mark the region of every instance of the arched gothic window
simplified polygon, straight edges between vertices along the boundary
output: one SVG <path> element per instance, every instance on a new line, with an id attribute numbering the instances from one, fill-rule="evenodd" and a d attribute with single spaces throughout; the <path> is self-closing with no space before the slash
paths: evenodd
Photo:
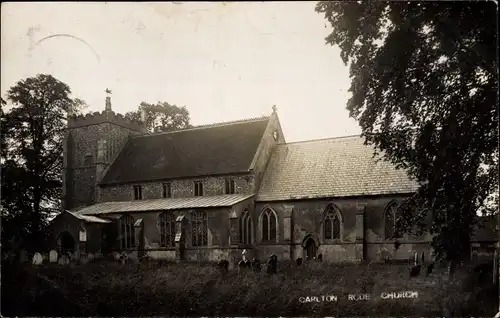
<path id="1" fill-rule="evenodd" d="M 208 246 L 208 220 L 206 212 L 200 211 L 195 211 L 191 213 L 192 246 Z"/>
<path id="2" fill-rule="evenodd" d="M 330 204 L 325 210 L 324 219 L 324 240 L 338 239 L 342 239 L 343 222 L 341 214 L 339 210 L 335 206 Z"/>
<path id="3" fill-rule="evenodd" d="M 120 239 L 121 237 L 120 243 L 121 249 L 129 249 L 135 247 L 134 219 L 133 217 L 129 215 L 125 215 L 120 218 L 119 222 L 120 226 Z"/>
<path id="4" fill-rule="evenodd" d="M 266 208 L 262 213 L 261 217 L 262 235 L 262 241 L 272 241 L 276 240 L 277 236 L 277 217 L 274 211 L 268 208 Z"/>
<path id="5" fill-rule="evenodd" d="M 388 240 L 399 238 L 401 233 L 398 229 L 397 225 L 398 209 L 396 203 L 390 203 L 386 209 L 384 216 L 384 229 L 385 239 Z"/>
<path id="6" fill-rule="evenodd" d="M 239 228 L 240 242 L 240 243 L 247 244 L 252 244 L 252 220 L 248 210 L 245 210 L 242 214 L 240 218 Z"/>
<path id="7" fill-rule="evenodd" d="M 160 246 L 165 247 L 171 247 L 175 246 L 175 216 L 171 213 L 165 212 L 160 214 L 159 218 L 160 232 Z"/>

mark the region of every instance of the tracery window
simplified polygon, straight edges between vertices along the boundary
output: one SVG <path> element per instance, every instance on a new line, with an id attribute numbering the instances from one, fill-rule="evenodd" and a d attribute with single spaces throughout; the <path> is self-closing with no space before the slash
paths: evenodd
<path id="1" fill-rule="evenodd" d="M 208 220 L 206 212 L 200 211 L 195 211 L 191 213 L 191 222 L 192 242 L 192 246 L 208 246 Z"/>
<path id="2" fill-rule="evenodd" d="M 119 222 L 120 228 L 120 243 L 121 249 L 129 249 L 135 247 L 134 219 L 133 217 L 129 215 L 125 215 L 120 218 Z"/>
<path id="3" fill-rule="evenodd" d="M 324 240 L 337 239 L 341 239 L 342 235 L 343 223 L 341 214 L 339 210 L 335 206 L 330 204 L 325 211 L 324 218 Z"/>
<path id="4" fill-rule="evenodd" d="M 245 210 L 240 218 L 239 230 L 240 238 L 240 243 L 247 244 L 251 244 L 252 242 L 252 220 L 248 211 L 249 210 Z"/>
<path id="5" fill-rule="evenodd" d="M 401 238 L 401 234 L 402 234 L 398 227 L 397 219 L 398 215 L 398 208 L 396 203 L 390 203 L 386 209 L 385 213 L 384 214 L 384 229 L 385 239 L 388 240 L 394 239 Z"/>
<path id="6" fill-rule="evenodd" d="M 277 217 L 274 211 L 268 208 L 266 208 L 262 213 L 261 218 L 262 236 L 262 240 L 265 241 L 272 241 L 276 240 L 277 236 Z"/>
<path id="7" fill-rule="evenodd" d="M 171 213 L 163 212 L 165 213 L 160 214 L 159 218 L 160 232 L 160 246 L 165 247 L 170 247 L 175 246 L 175 216 Z"/>

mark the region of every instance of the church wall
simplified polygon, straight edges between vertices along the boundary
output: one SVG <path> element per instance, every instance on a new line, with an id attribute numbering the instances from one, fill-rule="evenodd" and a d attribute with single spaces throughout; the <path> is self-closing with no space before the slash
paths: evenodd
<path id="1" fill-rule="evenodd" d="M 239 217 L 244 209 L 248 209 L 251 214 L 253 211 L 253 205 L 251 200 L 247 200 L 236 205 L 232 208 L 213 208 L 201 210 L 207 213 L 207 246 L 197 247 L 192 247 L 191 224 L 190 222 L 192 210 L 167 211 L 166 213 L 171 213 L 175 219 L 179 216 L 185 216 L 186 220 L 185 227 L 185 240 L 184 259 L 192 261 L 215 261 L 221 258 L 234 260 L 241 255 L 241 248 L 236 244 L 230 244 L 230 218 L 233 214 Z M 142 219 L 143 224 L 144 250 L 149 257 L 156 259 L 176 260 L 175 246 L 165 247 L 160 246 L 160 230 L 159 219 L 161 211 L 153 212 L 128 213 L 135 221 Z M 115 242 L 113 250 L 120 251 L 120 242 L 118 238 Z M 125 214 L 112 214 L 117 219 Z M 118 231 L 118 221 L 115 225 Z"/>
<path id="2" fill-rule="evenodd" d="M 428 251 L 430 237 L 424 236 L 419 238 L 406 235 L 400 241 L 401 245 L 397 251 L 394 250 L 394 240 L 384 240 L 384 213 L 390 202 L 399 202 L 405 197 L 399 196 L 386 197 L 326 200 L 317 199 L 296 201 L 276 202 L 257 202 L 256 207 L 256 217 L 268 206 L 275 211 L 278 217 L 278 242 L 271 244 L 257 241 L 258 249 L 267 254 L 274 253 L 282 255 L 286 259 L 295 259 L 299 257 L 305 258 L 305 251 L 302 245 L 306 237 L 312 236 L 320 244 L 316 253 L 322 253 L 324 261 L 359 261 L 363 258 L 370 260 L 376 260 L 379 255 L 378 251 L 384 247 L 394 258 L 406 259 L 416 251 Z M 343 224 L 342 239 L 325 241 L 323 231 L 323 214 L 329 203 L 334 203 L 341 213 Z M 283 211 L 293 209 L 291 220 L 287 225 L 287 230 L 284 225 Z M 364 224 L 360 225 L 359 209 L 364 206 Z M 288 241 L 283 237 L 286 231 L 290 231 L 290 240 Z M 363 241 L 356 238 L 361 234 L 364 238 L 365 246 L 363 252 Z M 259 223 L 257 227 L 259 233 L 263 225 Z"/>
<path id="3" fill-rule="evenodd" d="M 237 194 L 252 194 L 253 178 L 250 174 L 248 175 L 220 176 L 214 177 L 206 177 L 175 180 L 167 180 L 171 185 L 172 198 L 186 197 L 190 197 L 194 196 L 194 181 L 203 181 L 204 196 L 220 195 L 225 194 L 225 181 L 227 177 L 235 180 L 235 190 Z M 100 202 L 119 201 L 126 201 L 133 200 L 134 191 L 133 189 L 134 185 L 141 185 L 143 200 L 150 199 L 158 199 L 163 197 L 163 184 L 165 181 L 159 181 L 157 182 L 151 182 L 117 185 L 101 187 L 100 192 Z"/>

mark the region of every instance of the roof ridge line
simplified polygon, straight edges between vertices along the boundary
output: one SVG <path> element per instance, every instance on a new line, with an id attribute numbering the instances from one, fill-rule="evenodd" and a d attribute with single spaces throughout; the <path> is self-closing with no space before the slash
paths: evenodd
<path id="1" fill-rule="evenodd" d="M 361 137 L 361 134 L 357 134 L 355 135 L 351 135 L 334 137 L 330 137 L 314 139 L 297 141 L 284 143 L 278 145 L 286 145 L 302 143 L 314 142 L 330 140 L 334 140 L 348 138 L 357 137 Z"/>
<path id="2" fill-rule="evenodd" d="M 133 138 L 149 136 L 155 136 L 159 135 L 176 133 L 181 132 L 194 130 L 198 130 L 208 128 L 212 128 L 231 125 L 245 123 L 260 121 L 268 120 L 272 117 L 268 116 L 260 116 L 262 117 L 257 117 L 245 119 L 236 120 L 224 122 L 220 122 L 208 124 L 199 125 L 188 128 L 172 131 L 152 133 L 149 133 L 138 135 L 131 136 Z"/>

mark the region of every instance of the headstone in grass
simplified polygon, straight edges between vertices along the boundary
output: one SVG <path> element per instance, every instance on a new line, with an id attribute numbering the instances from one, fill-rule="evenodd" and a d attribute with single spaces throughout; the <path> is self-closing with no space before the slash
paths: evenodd
<path id="1" fill-rule="evenodd" d="M 412 266 L 410 270 L 410 277 L 416 277 L 420 275 L 421 269 L 421 265 L 419 264 Z"/>
<path id="2" fill-rule="evenodd" d="M 58 259 L 58 254 L 56 250 L 51 250 L 49 253 L 49 262 L 52 263 L 56 263 Z"/>
<path id="3" fill-rule="evenodd" d="M 303 258 L 302 257 L 298 257 L 296 260 L 296 264 L 297 266 L 301 266 L 303 261 Z"/>
<path id="4" fill-rule="evenodd" d="M 322 253 L 318 254 L 317 259 L 317 260 L 321 262 L 323 260 L 323 256 Z"/>
<path id="5" fill-rule="evenodd" d="M 122 265 L 125 265 L 128 259 L 128 255 L 124 252 L 122 252 L 120 256 L 120 261 Z"/>
<path id="6" fill-rule="evenodd" d="M 90 252 L 91 253 L 88 253 L 87 257 L 89 262 L 93 261 L 95 258 L 95 257 L 94 253 Z"/>
<path id="7" fill-rule="evenodd" d="M 268 261 L 267 272 L 269 274 L 276 274 L 277 270 L 277 260 L 278 262 L 277 256 L 273 254 L 273 255 L 270 256 L 270 260 Z"/>
<path id="8" fill-rule="evenodd" d="M 113 254 L 113 257 L 115 261 L 119 261 L 121 260 L 121 256 L 120 253 L 119 253 L 115 251 L 116 252 L 111 253 Z"/>
<path id="9" fill-rule="evenodd" d="M 87 264 L 88 262 L 88 255 L 86 253 L 82 253 L 80 256 L 80 260 L 79 258 L 80 264 Z"/>
<path id="10" fill-rule="evenodd" d="M 70 259 L 67 254 L 63 254 L 59 257 L 58 264 L 61 265 L 65 266 L 68 265 L 70 263 Z"/>
<path id="11" fill-rule="evenodd" d="M 43 259 L 42 255 L 38 252 L 36 252 L 33 257 L 32 264 L 35 265 L 41 265 L 43 263 Z"/>
<path id="12" fill-rule="evenodd" d="M 217 265 L 220 272 L 227 273 L 229 268 L 229 261 L 225 260 L 220 260 Z"/>
<path id="13" fill-rule="evenodd" d="M 240 260 L 238 263 L 238 268 L 240 273 L 241 272 L 246 269 L 247 265 L 246 267 L 246 262 L 244 260 Z"/>
<path id="14" fill-rule="evenodd" d="M 432 272 L 434 268 L 434 262 L 432 262 L 429 264 L 428 265 L 426 269 L 426 276 L 429 276 Z"/>
<path id="15" fill-rule="evenodd" d="M 255 258 L 253 258 L 252 263 L 252 268 L 255 273 L 260 273 L 261 271 L 261 264 L 259 260 Z"/>

